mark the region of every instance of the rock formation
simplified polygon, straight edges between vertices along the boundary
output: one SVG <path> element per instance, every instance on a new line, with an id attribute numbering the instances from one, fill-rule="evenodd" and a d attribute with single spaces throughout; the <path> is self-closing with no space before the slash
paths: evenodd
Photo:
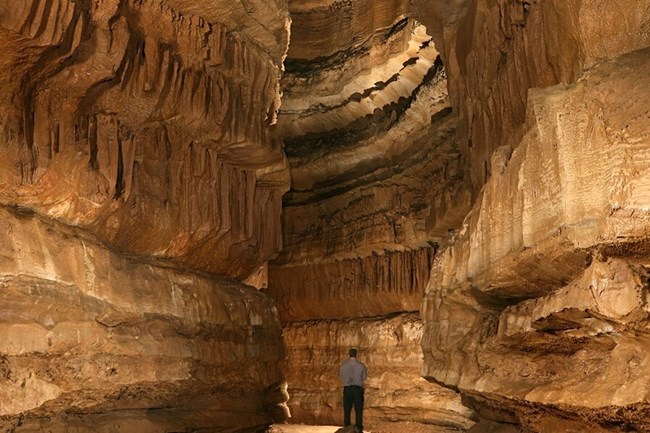
<path id="1" fill-rule="evenodd" d="M 456 393 L 421 379 L 421 324 L 418 313 L 436 250 L 435 239 L 460 223 L 469 206 L 469 185 L 463 178 L 464 162 L 455 143 L 456 118 L 450 111 L 445 72 L 439 54 L 425 28 L 408 17 L 405 2 L 291 2 L 292 39 L 283 80 L 283 97 L 278 124 L 291 170 L 291 190 L 283 197 L 283 250 L 269 267 L 269 295 L 276 300 L 283 325 L 288 356 L 286 368 L 293 422 L 342 423 L 341 390 L 338 369 L 350 346 L 357 346 L 370 374 L 366 398 L 366 425 L 381 421 L 416 421 L 444 427 L 463 429 L 471 425 L 471 411 L 463 408 Z"/>
<path id="2" fill-rule="evenodd" d="M 3 64 L 3 100 L 1 116 L 5 148 L 2 161 L 2 203 L 23 205 L 68 224 L 84 228 L 116 249 L 178 261 L 196 269 L 240 278 L 249 275 L 280 250 L 279 215 L 282 195 L 288 187 L 288 171 L 278 142 L 268 133 L 279 104 L 279 80 L 287 39 L 286 6 L 268 5 L 268 27 L 247 15 L 244 4 L 172 1 L 108 1 L 35 0 L 2 3 L 2 49 L 9 54 Z M 231 32 L 229 26 L 243 20 L 242 32 Z"/>
<path id="3" fill-rule="evenodd" d="M 625 431 L 641 432 L 650 430 L 644 348 L 647 319 L 647 184 L 649 178 L 643 157 L 650 134 L 650 113 L 647 100 L 650 34 L 648 30 L 650 2 L 600 2 L 596 1 L 538 2 L 454 2 L 456 9 L 443 20 L 438 5 L 415 2 L 425 21 L 427 16 L 438 25 L 432 32 L 446 62 L 452 104 L 459 114 L 459 146 L 470 161 L 471 182 L 481 189 L 463 225 L 437 253 L 423 308 L 425 376 L 459 390 L 467 403 L 485 420 L 474 428 L 481 432 L 505 422 L 524 432 Z"/>
<path id="4" fill-rule="evenodd" d="M 30 212 L 2 208 L 0 212 L 2 269 L 0 279 L 2 312 L 0 326 L 0 421 L 2 431 L 31 432 L 66 432 L 70 431 L 125 432 L 193 431 L 237 426 L 242 431 L 255 431 L 282 417 L 286 395 L 279 382 L 284 351 L 275 308 L 268 298 L 240 283 L 158 265 L 142 258 L 130 258 L 107 249 L 76 229 L 43 219 Z"/>
<path id="5" fill-rule="evenodd" d="M 403 25 L 400 4 L 392 24 L 363 31 L 344 50 L 345 31 L 311 45 L 308 31 L 301 31 L 299 46 L 290 52 L 279 129 L 284 137 L 292 174 L 292 190 L 284 198 L 284 250 L 270 268 L 270 294 L 277 300 L 287 337 L 292 412 L 301 420 L 328 420 L 341 409 L 332 388 L 335 365 L 345 354 L 345 346 L 358 345 L 380 367 L 382 376 L 391 372 L 380 360 L 383 350 L 373 347 L 395 313 L 407 324 L 420 304 L 421 276 L 431 266 L 423 307 L 424 377 L 459 392 L 481 421 L 469 430 L 478 431 L 573 432 L 573 431 L 648 431 L 645 355 L 648 179 L 643 155 L 649 136 L 647 48 L 650 45 L 650 2 L 548 1 L 412 1 L 413 15 L 427 27 L 428 35 L 409 19 Z M 359 14 L 351 2 L 301 3 L 291 13 L 298 13 L 300 26 L 320 30 L 334 23 L 359 22 Z M 387 419 L 391 417 L 379 408 L 403 388 L 411 388 L 418 401 L 431 403 L 415 387 L 403 387 L 399 379 L 370 389 L 369 416 Z M 438 50 L 444 68 L 438 73 L 418 66 L 437 62 L 429 50 Z M 426 408 L 405 404 L 410 414 L 426 414 Z M 368 6 L 366 16 L 376 16 L 384 3 Z M 429 419 L 444 420 L 449 414 L 428 412 Z M 314 20 L 311 26 L 305 23 L 310 6 Z M 328 367 L 306 367 L 308 360 Z"/>
<path id="6" fill-rule="evenodd" d="M 647 343 L 649 337 L 650 199 L 650 0 L 0 0 L 0 8 L 0 290 L 0 432 L 261 432 L 291 414 L 294 422 L 340 424 L 342 416 L 338 367 L 353 345 L 368 366 L 366 425 L 391 422 L 395 429 L 509 433 L 650 432 Z"/>
<path id="7" fill-rule="evenodd" d="M 339 366 L 344 359 L 346 347 L 361 346 L 359 357 L 367 365 L 368 371 L 364 417 L 371 432 L 378 420 L 386 420 L 395 423 L 395 430 L 402 428 L 400 422 L 428 424 L 455 431 L 462 430 L 472 425 L 471 410 L 463 406 L 455 392 L 440 386 L 434 386 L 421 377 L 422 352 L 418 350 L 422 336 L 422 323 L 417 313 L 406 313 L 385 317 L 299 321 L 288 323 L 283 329 L 290 363 L 287 372 L 287 381 L 290 386 L 290 405 L 292 417 L 306 423 L 336 425 L 341 423 L 341 389 L 337 382 Z"/>
<path id="8" fill-rule="evenodd" d="M 270 300 L 240 280 L 264 286 L 263 269 L 281 248 L 281 197 L 289 187 L 287 163 L 272 130 L 280 103 L 280 79 L 289 36 L 288 5 L 281 1 L 119 0 L 14 0 L 0 2 L 1 91 L 0 222 L 2 236 L 0 334 L 0 430 L 9 432 L 70 432 L 257 431 L 286 416 L 283 371 L 284 349 L 276 309 Z"/>

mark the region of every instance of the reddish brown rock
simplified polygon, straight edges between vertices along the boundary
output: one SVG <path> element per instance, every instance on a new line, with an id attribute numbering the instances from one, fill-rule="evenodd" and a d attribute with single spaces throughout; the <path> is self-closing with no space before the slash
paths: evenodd
<path id="1" fill-rule="evenodd" d="M 425 336 L 423 342 L 426 375 L 461 390 L 475 409 L 488 418 L 520 424 L 532 432 L 648 430 L 646 379 L 645 336 L 649 315 L 646 307 L 648 244 L 648 175 L 642 155 L 650 138 L 648 102 L 644 96 L 650 69 L 650 52 L 647 48 L 595 66 L 571 87 L 558 86 L 529 92 L 527 133 L 511 155 L 493 157 L 493 166 L 500 169 L 489 180 L 458 236 L 441 253 L 434 265 L 424 304 Z"/>
<path id="2" fill-rule="evenodd" d="M 72 228 L 43 220 L 31 213 L 1 208 L 0 213 L 0 305 L 0 426 L 7 431 L 24 432 L 48 431 L 59 432 L 83 430 L 133 432 L 186 431 L 190 429 L 259 429 L 286 416 L 282 407 L 286 399 L 280 367 L 284 355 L 281 332 L 273 304 L 256 290 L 240 284 L 113 253 Z"/>
<path id="3" fill-rule="evenodd" d="M 2 166 L 0 202 L 26 206 L 71 225 L 83 227 L 115 248 L 148 256 L 172 259 L 205 271 L 244 278 L 276 254 L 281 246 L 279 219 L 281 198 L 288 186 L 288 171 L 279 144 L 269 132 L 278 108 L 282 56 L 286 50 L 288 20 L 286 6 L 264 16 L 267 22 L 246 18 L 240 32 L 231 31 L 239 16 L 249 16 L 242 4 L 150 0 L 96 2 L 63 0 L 52 2 L 36 0 L 2 5 L 0 43 L 8 54 L 1 66 L 5 77 L 0 89 L 7 101 L 0 109 L 5 150 L 0 161 Z M 261 32 L 266 36 L 260 42 L 256 38 Z"/>

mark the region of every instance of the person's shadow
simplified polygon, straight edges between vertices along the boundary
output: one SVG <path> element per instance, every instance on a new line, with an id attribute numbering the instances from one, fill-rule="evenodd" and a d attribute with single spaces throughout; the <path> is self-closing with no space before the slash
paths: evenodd
<path id="1" fill-rule="evenodd" d="M 357 433 L 357 430 L 356 430 L 354 425 L 350 425 L 339 429 L 334 433 Z"/>

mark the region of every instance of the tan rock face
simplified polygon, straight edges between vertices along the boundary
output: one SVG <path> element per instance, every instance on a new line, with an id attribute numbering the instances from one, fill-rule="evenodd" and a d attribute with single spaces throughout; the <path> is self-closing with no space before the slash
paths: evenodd
<path id="1" fill-rule="evenodd" d="M 339 366 L 350 346 L 357 346 L 369 370 L 366 424 L 406 421 L 441 431 L 553 433 L 648 431 L 648 302 L 650 167 L 646 157 L 650 140 L 650 0 L 235 0 L 6 0 L 0 8 L 0 432 L 257 432 L 286 417 L 287 391 L 295 422 L 341 423 Z"/>
<path id="2" fill-rule="evenodd" d="M 342 386 L 338 377 L 339 366 L 347 359 L 347 351 L 351 346 L 359 349 L 359 360 L 367 366 L 368 374 L 366 385 L 364 412 L 365 424 L 370 426 L 381 421 L 391 421 L 406 420 L 459 429 L 464 429 L 473 423 L 468 419 L 472 412 L 462 405 L 455 392 L 428 382 L 419 376 L 422 353 L 417 349 L 421 340 L 422 324 L 417 314 L 410 313 L 384 317 L 344 320 L 294 322 L 284 327 L 284 336 L 288 344 L 287 379 L 291 387 L 289 405 L 293 417 L 300 422 L 342 425 Z"/>
<path id="3" fill-rule="evenodd" d="M 464 153 L 471 156 L 471 181 L 479 188 L 494 171 L 490 164 L 493 151 L 500 146 L 516 147 L 524 131 L 521 127 L 526 115 L 528 89 L 561 83 L 568 84 L 574 82 L 582 72 L 597 63 L 649 45 L 648 16 L 650 4 L 645 0 L 623 0 L 612 2 L 597 0 L 553 0 L 549 1 L 507 0 L 450 0 L 438 1 L 412 0 L 419 20 L 428 27 L 442 55 L 449 78 L 449 87 L 452 105 L 460 117 L 460 147 Z"/>
<path id="4" fill-rule="evenodd" d="M 492 168 L 500 167 L 491 177 L 457 237 L 435 262 L 423 309 L 425 324 L 424 350 L 426 375 L 459 388 L 478 411 L 488 418 L 520 423 L 533 432 L 570 431 L 612 431 L 612 422 L 633 431 L 647 431 L 650 425 L 645 410 L 648 401 L 645 347 L 647 319 L 647 194 L 648 172 L 641 157 L 650 139 L 648 104 L 644 96 L 650 70 L 650 52 L 647 48 L 595 66 L 571 87 L 558 86 L 530 92 L 528 103 L 528 129 L 520 145 L 508 157 L 494 156 Z"/>
<path id="5" fill-rule="evenodd" d="M 276 308 L 267 297 L 236 279 L 264 288 L 267 283 L 266 264 L 281 248 L 280 210 L 282 194 L 289 188 L 288 167 L 273 128 L 280 103 L 280 75 L 288 46 L 289 22 L 287 1 L 119 0 L 13 0 L 0 3 L 0 144 L 0 430 L 10 432 L 105 432 L 258 431 L 286 417 L 286 392 L 281 365 L 285 354 Z"/>
<path id="6" fill-rule="evenodd" d="M 420 378 L 420 325 L 417 315 L 437 246 L 434 240 L 440 239 L 463 218 L 472 197 L 464 178 L 465 163 L 454 142 L 456 120 L 450 110 L 444 69 L 427 30 L 402 15 L 402 2 L 291 2 L 293 39 L 283 80 L 283 102 L 277 128 L 284 140 L 292 177 L 291 190 L 284 196 L 283 221 L 284 250 L 270 265 L 268 294 L 277 301 L 289 355 L 286 368 L 293 422 L 341 424 L 342 410 L 338 367 L 350 345 L 361 345 L 369 369 L 376 375 L 369 378 L 365 422 L 370 428 L 384 422 L 426 423 L 442 432 L 443 426 L 463 429 L 472 424 L 456 393 Z M 347 24 L 354 25 L 351 36 Z"/>
<path id="7" fill-rule="evenodd" d="M 12 103 L 3 104 L 0 114 L 6 151 L 2 154 L 1 201 L 27 206 L 66 223 L 84 227 L 100 239 L 122 250 L 173 259 L 207 271 L 245 278 L 280 250 L 279 217 L 282 193 L 288 188 L 288 173 L 279 145 L 268 132 L 279 106 L 279 82 L 282 57 L 287 45 L 287 9 L 266 4 L 268 23 L 245 18 L 241 31 L 232 32 L 231 22 L 249 14 L 240 2 L 166 2 L 158 0 L 136 1 L 47 1 L 6 2 L 2 5 L 0 43 L 7 54 L 3 63 L 3 99 Z M 263 50 L 272 41 L 273 49 Z M 225 11 L 222 21 L 218 11 Z"/>
<path id="8" fill-rule="evenodd" d="M 293 35 L 285 65 L 287 73 L 283 79 L 285 92 L 291 95 L 320 96 L 333 95 L 339 92 L 348 82 L 356 79 L 368 70 L 384 63 L 390 58 L 402 52 L 409 36 L 412 25 L 406 16 L 409 6 L 409 0 L 362 0 L 358 1 L 342 0 L 308 1 L 302 0 L 290 0 L 290 8 L 292 23 L 291 27 Z"/>
<path id="9" fill-rule="evenodd" d="M 258 428 L 282 417 L 284 400 L 280 365 L 284 357 L 282 338 L 275 309 L 270 301 L 254 289 L 235 282 L 215 279 L 126 257 L 112 252 L 60 224 L 45 222 L 32 214 L 18 214 L 3 207 L 0 211 L 2 269 L 0 273 L 0 427 L 17 432 L 48 431 L 63 432 L 78 428 L 100 431 L 182 431 L 220 426 Z"/>
<path id="10" fill-rule="evenodd" d="M 279 312 L 285 320 L 306 320 L 319 318 L 360 317 L 418 310 L 424 281 L 435 246 L 431 239 L 445 234 L 463 215 L 463 206 L 468 207 L 470 194 L 462 176 L 464 165 L 454 144 L 455 122 L 449 111 L 444 72 L 430 38 L 422 27 L 411 29 L 411 42 L 405 51 L 378 65 L 345 86 L 346 93 L 319 97 L 288 94 L 279 116 L 279 129 L 285 138 L 285 147 L 291 165 L 292 189 L 284 198 L 283 223 L 285 248 L 269 269 L 270 281 L 269 292 L 282 306 Z M 365 301 L 345 309 L 337 300 L 354 296 Z"/>

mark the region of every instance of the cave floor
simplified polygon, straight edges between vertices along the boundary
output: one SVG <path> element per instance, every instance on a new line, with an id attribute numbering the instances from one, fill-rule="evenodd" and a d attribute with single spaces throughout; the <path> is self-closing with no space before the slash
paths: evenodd
<path id="1" fill-rule="evenodd" d="M 413 422 L 372 422 L 364 429 L 364 433 L 458 433 L 457 429 L 451 429 L 439 426 L 424 424 Z M 341 426 L 323 426 L 296 424 L 276 424 L 271 427 L 270 433 L 335 433 Z"/>
<path id="2" fill-rule="evenodd" d="M 271 433 L 333 433 L 341 427 L 333 426 L 317 426 L 294 424 L 276 424 L 271 428 Z"/>

